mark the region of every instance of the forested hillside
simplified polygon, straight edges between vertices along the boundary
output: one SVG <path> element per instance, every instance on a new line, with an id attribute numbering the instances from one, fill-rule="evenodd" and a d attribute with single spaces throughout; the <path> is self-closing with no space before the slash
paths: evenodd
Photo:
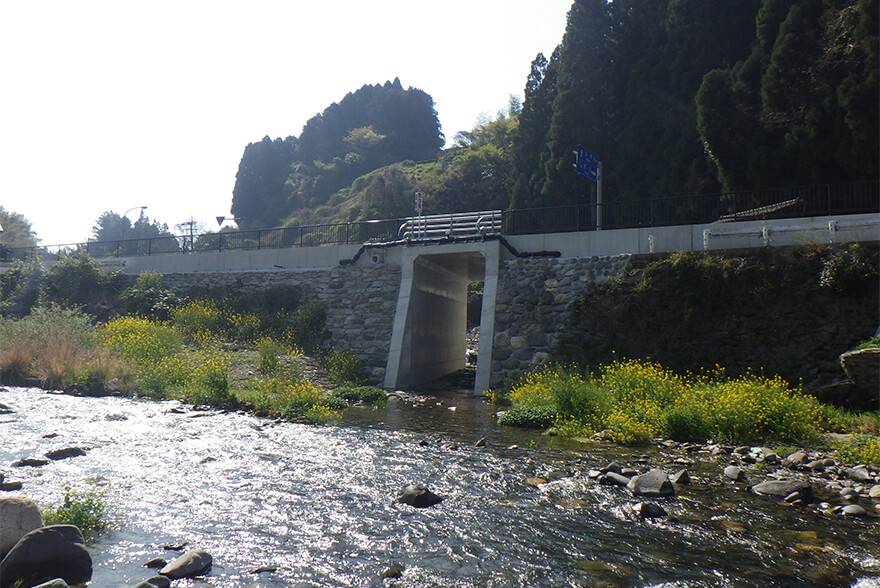
<path id="1" fill-rule="evenodd" d="M 415 89 L 404 90 L 399 81 L 364 87 L 309 121 L 298 138 L 269 139 L 247 146 L 237 176 L 232 211 L 244 227 L 410 215 L 412 192 L 424 192 L 426 213 L 513 207 L 519 208 L 592 202 L 596 186 L 572 170 L 572 151 L 579 143 L 600 156 L 604 169 L 604 199 L 609 202 L 827 182 L 875 179 L 879 176 L 878 0 L 576 0 L 571 7 L 563 40 L 551 56 L 537 55 L 528 73 L 522 105 L 517 98 L 495 119 L 456 135 L 455 146 L 440 153 L 443 141 L 430 95 Z"/>

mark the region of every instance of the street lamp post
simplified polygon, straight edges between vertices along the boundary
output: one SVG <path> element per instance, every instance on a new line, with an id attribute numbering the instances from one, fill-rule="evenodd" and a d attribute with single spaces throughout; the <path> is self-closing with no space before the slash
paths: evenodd
<path id="1" fill-rule="evenodd" d="M 127 219 L 127 214 L 135 210 L 140 210 L 142 211 L 148 208 L 147 206 L 135 206 L 125 212 L 121 217 L 122 230 L 121 237 L 120 241 L 124 243 L 124 239 L 126 230 L 126 226 L 125 222 Z"/>

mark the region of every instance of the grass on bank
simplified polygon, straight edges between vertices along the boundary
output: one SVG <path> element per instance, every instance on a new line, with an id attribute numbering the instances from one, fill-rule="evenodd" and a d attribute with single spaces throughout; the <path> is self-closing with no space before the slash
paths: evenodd
<path id="1" fill-rule="evenodd" d="M 880 464 L 877 433 L 877 417 L 867 413 L 856 415 L 827 407 L 778 378 L 767 378 L 754 373 L 730 379 L 720 370 L 706 374 L 682 376 L 650 361 L 624 360 L 603 366 L 594 374 L 584 374 L 570 366 L 551 366 L 527 376 L 509 392 L 510 409 L 498 418 L 501 424 L 542 428 L 553 427 L 563 435 L 584 436 L 610 429 L 615 442 L 628 445 L 645 444 L 657 437 L 700 442 L 711 440 L 724 442 L 804 445 L 817 443 L 826 430 L 857 430 L 866 434 L 840 449 L 841 454 L 860 462 Z"/>

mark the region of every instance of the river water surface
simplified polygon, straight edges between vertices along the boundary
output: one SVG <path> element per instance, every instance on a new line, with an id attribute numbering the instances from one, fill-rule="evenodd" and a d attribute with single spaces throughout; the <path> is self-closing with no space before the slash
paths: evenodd
<path id="1" fill-rule="evenodd" d="M 178 403 L 112 398 L 77 398 L 24 388 L 0 388 L 0 400 L 16 412 L 0 416 L 0 471 L 25 483 L 22 492 L 44 507 L 61 503 L 66 488 L 103 492 L 112 512 L 113 528 L 90 547 L 94 565 L 92 587 L 130 586 L 152 575 L 142 564 L 157 555 L 171 561 L 177 554 L 162 547 L 173 544 L 208 550 L 214 557 L 214 567 L 206 579 L 178 581 L 174 586 L 390 586 L 422 587 L 593 586 L 880 586 L 880 522 L 875 518 L 850 520 L 823 514 L 818 506 L 782 507 L 720 481 L 718 464 L 696 462 L 688 466 L 696 482 L 660 504 L 674 517 L 653 522 L 641 521 L 631 513 L 634 500 L 624 489 L 587 483 L 585 472 L 614 460 L 643 470 L 655 465 L 673 472 L 682 456 L 652 448 L 635 450 L 579 445 L 497 426 L 485 403 L 461 390 L 416 403 L 392 399 L 387 409 L 349 409 L 338 426 L 319 427 L 275 422 L 242 414 L 196 410 Z M 422 482 L 447 499 L 433 508 L 418 510 L 393 502 L 398 490 L 412 482 Z M 35 468 L 10 468 L 11 462 L 68 446 L 85 447 L 88 454 Z M 577 475 L 535 488 L 524 480 L 557 467 Z M 378 578 L 393 563 L 404 568 L 398 581 Z M 261 565 L 276 568 L 272 572 L 248 573 Z M 485 436 L 487 448 L 473 446 Z"/>

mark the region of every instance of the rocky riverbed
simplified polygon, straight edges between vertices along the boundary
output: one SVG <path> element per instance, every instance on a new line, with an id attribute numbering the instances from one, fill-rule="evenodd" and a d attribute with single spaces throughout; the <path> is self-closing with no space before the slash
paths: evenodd
<path id="1" fill-rule="evenodd" d="M 880 521 L 877 470 L 838 463 L 829 455 L 805 449 L 778 456 L 770 448 L 663 442 L 645 448 L 619 448 L 599 440 L 579 443 L 498 426 L 486 402 L 452 390 L 431 396 L 402 392 L 392 395 L 387 410 L 350 409 L 339 427 L 311 427 L 160 402 L 115 398 L 73 398 L 31 389 L 4 389 L 0 401 L 9 408 L 0 418 L 0 473 L 22 487 L 10 495 L 25 494 L 42 507 L 59 504 L 67 487 L 102 493 L 112 510 L 112 529 L 87 546 L 93 562 L 93 586 L 133 586 L 154 574 L 144 564 L 159 557 L 169 562 L 182 554 L 164 548 L 207 551 L 214 561 L 205 581 L 214 586 L 855 586 L 880 586 Z M 406 502 L 404 488 L 421 485 L 440 501 Z"/>

